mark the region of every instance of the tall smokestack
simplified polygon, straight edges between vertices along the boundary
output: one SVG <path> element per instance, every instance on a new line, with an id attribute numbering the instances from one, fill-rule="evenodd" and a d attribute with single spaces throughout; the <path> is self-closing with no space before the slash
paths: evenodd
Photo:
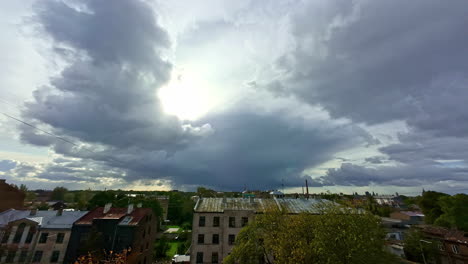
<path id="1" fill-rule="evenodd" d="M 308 182 L 306 178 L 306 180 L 306 198 L 309 199 L 309 195 Z"/>

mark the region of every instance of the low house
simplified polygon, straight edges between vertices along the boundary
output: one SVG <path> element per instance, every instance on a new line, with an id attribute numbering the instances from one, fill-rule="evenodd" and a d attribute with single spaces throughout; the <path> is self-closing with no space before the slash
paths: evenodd
<path id="1" fill-rule="evenodd" d="M 450 229 L 439 227 L 425 225 L 417 226 L 421 231 L 426 240 L 436 244 L 438 249 L 437 253 L 439 260 L 441 264 L 464 264 L 468 263 L 468 233 L 463 231 Z"/>
<path id="2" fill-rule="evenodd" d="M 70 236 L 73 223 L 78 219 L 87 213 L 87 211 L 74 211 L 70 212 L 56 211 L 40 211 L 34 210 L 28 211 L 11 209 L 0 214 L 0 231 L 1 229 L 0 240 L 1 246 L 6 250 L 6 254 L 0 255 L 0 262 L 11 263 L 62 263 L 64 259 Z"/>
<path id="3" fill-rule="evenodd" d="M 5 179 L 0 179 L 0 212 L 7 211 L 5 210 L 12 209 L 23 209 L 24 204 L 25 194 L 17 188 L 9 184 L 7 184 Z"/>
<path id="4" fill-rule="evenodd" d="M 104 207 L 99 207 L 91 211 L 75 222 L 72 229 L 72 234 L 67 252 L 67 257 L 65 263 L 72 263 L 80 256 L 97 249 L 102 249 L 108 252 L 121 252 L 125 250 L 129 250 L 126 257 L 125 263 L 136 264 L 145 264 L 152 263 L 152 253 L 157 231 L 157 216 L 153 214 L 152 210 L 148 208 L 133 208 L 133 204 L 126 208 L 113 208 L 109 204 Z"/>
<path id="5" fill-rule="evenodd" d="M 402 220 L 404 224 L 412 225 L 419 224 L 423 224 L 424 222 L 424 215 L 422 212 L 412 211 L 396 211 L 398 212 L 393 212 L 390 214 L 390 218 Z"/>

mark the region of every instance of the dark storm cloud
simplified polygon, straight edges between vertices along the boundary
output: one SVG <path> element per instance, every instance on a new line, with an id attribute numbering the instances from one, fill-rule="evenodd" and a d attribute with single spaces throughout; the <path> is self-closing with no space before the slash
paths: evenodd
<path id="1" fill-rule="evenodd" d="M 385 166 L 375 169 L 349 163 L 343 163 L 340 168 L 333 169 L 329 169 L 324 177 L 320 177 L 318 181 L 325 185 L 338 185 L 361 186 L 367 186 L 372 184 L 381 185 L 408 186 L 421 186 L 425 184 L 431 185 L 438 182 L 444 182 L 448 181 L 457 182 L 467 182 L 468 172 L 468 168 L 450 168 L 438 166 L 414 166 L 410 165 L 398 166 Z"/>
<path id="2" fill-rule="evenodd" d="M 35 9 L 40 31 L 52 39 L 56 51 L 66 49 L 68 55 L 64 59 L 69 63 L 60 74 L 52 79 L 50 87 L 41 87 L 34 92 L 34 101 L 26 104 L 25 117 L 44 123 L 52 127 L 55 133 L 75 137 L 87 142 L 92 142 L 121 147 L 137 145 L 143 148 L 160 149 L 177 148 L 191 135 L 182 129 L 180 122 L 177 118 L 163 114 L 156 93 L 157 89 L 170 78 L 171 64 L 161 58 L 161 53 L 169 46 L 168 35 L 156 22 L 156 18 L 149 6 L 140 1 L 130 1 L 118 0 L 111 3 L 107 1 L 84 1 L 85 9 L 68 5 L 61 1 L 49 1 L 39 2 Z M 21 137 L 24 141 L 38 145 L 51 145 L 46 139 L 28 129 L 22 129 Z"/>
<path id="3" fill-rule="evenodd" d="M 221 113 L 207 117 L 205 121 L 209 121 L 214 130 L 213 134 L 172 155 L 157 162 L 149 162 L 145 160 L 143 164 L 136 162 L 134 169 L 134 173 L 136 177 L 152 172 L 172 177 L 177 185 L 196 185 L 201 184 L 218 187 L 224 189 L 238 189 L 245 185 L 251 188 L 277 188 L 281 185 L 283 178 L 285 186 L 300 186 L 304 183 L 301 175 L 304 169 L 329 160 L 335 152 L 358 145 L 369 144 L 369 136 L 364 130 L 352 125 L 341 125 L 315 120 L 309 120 L 299 117 L 292 117 L 283 112 L 263 113 L 248 111 L 236 111 L 227 113 Z"/>
<path id="4" fill-rule="evenodd" d="M 321 105 L 336 117 L 348 117 L 354 120 L 371 124 L 385 122 L 391 120 L 409 120 L 411 124 L 423 128 L 431 127 L 451 134 L 453 129 L 457 130 L 461 120 L 466 119 L 466 111 L 461 107 L 462 99 L 468 97 L 466 86 L 466 70 L 468 66 L 468 36 L 464 34 L 468 19 L 464 12 L 468 7 L 467 1 L 453 1 L 449 3 L 438 1 L 418 1 L 331 1 L 325 5 L 311 3 L 309 7 L 299 12 L 293 20 L 294 33 L 296 48 L 282 57 L 276 65 L 285 73 L 281 84 L 276 81 L 272 83 L 272 90 L 288 91 L 307 102 Z M 432 117 L 437 118 L 434 123 Z"/>
<path id="5" fill-rule="evenodd" d="M 407 186 L 451 180 L 464 180 L 466 173 L 465 169 L 444 167 L 438 160 L 468 160 L 467 151 L 468 112 L 466 107 L 468 70 L 468 35 L 464 34 L 468 20 L 464 10 L 468 10 L 468 3 L 463 1 L 442 2 L 441 1 L 408 1 L 331 1 L 325 5 L 313 3 L 297 12 L 292 20 L 295 48 L 281 57 L 275 65 L 281 72 L 267 89 L 282 95 L 289 94 L 313 105 L 320 105 L 334 117 L 345 117 L 357 122 L 380 124 L 395 120 L 404 120 L 410 127 L 410 131 L 399 136 L 400 143 L 380 148 L 381 153 L 388 155 L 388 160 L 400 162 L 393 167 L 385 166 L 368 168 L 360 165 L 345 163 L 339 169 L 330 169 L 322 182 L 327 185 L 367 185 L 371 183 Z M 382 162 L 381 156 L 364 159 L 374 165 Z"/>
<path id="6" fill-rule="evenodd" d="M 33 119 L 35 125 L 42 126 L 71 141 L 84 143 L 77 146 L 21 126 L 23 141 L 42 146 L 50 146 L 58 154 L 79 159 L 59 158 L 37 170 L 34 178 L 55 181 L 83 181 L 98 182 L 101 178 L 111 177 L 131 182 L 152 179 L 165 179 L 177 186 L 189 186 L 204 185 L 227 189 L 241 188 L 245 185 L 257 188 L 277 188 L 283 180 L 287 186 L 302 186 L 302 174 L 305 169 L 328 160 L 337 151 L 362 144 L 366 145 L 378 143 L 373 137 L 357 126 L 330 121 L 294 116 L 285 111 L 265 112 L 240 105 L 226 112 L 211 115 L 193 124 L 184 123 L 163 113 L 155 92 L 169 78 L 171 67 L 169 63 L 161 59 L 161 54 L 169 45 L 166 32 L 156 24 L 154 14 L 142 1 L 118 1 L 110 3 L 106 1 L 86 1 L 83 6 L 71 6 L 59 1 L 40 2 L 36 9 L 36 17 L 42 32 L 52 39 L 57 54 L 67 61 L 67 65 L 60 74 L 51 80 L 51 85 L 37 89 L 34 93 L 34 101 L 27 103 L 24 118 Z M 25 167 L 18 175 L 32 172 Z"/>

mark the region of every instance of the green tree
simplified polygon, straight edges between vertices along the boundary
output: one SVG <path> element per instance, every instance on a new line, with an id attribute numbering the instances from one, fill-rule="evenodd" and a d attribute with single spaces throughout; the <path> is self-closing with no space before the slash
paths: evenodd
<path id="1" fill-rule="evenodd" d="M 420 199 L 418 204 L 420 207 L 425 216 L 425 222 L 428 224 L 433 224 L 443 213 L 443 212 L 439 203 L 440 198 L 449 196 L 448 194 L 432 191 L 428 191 L 424 192 Z"/>
<path id="2" fill-rule="evenodd" d="M 205 188 L 206 187 L 198 187 L 197 190 L 197 195 L 201 197 L 217 197 L 217 192 L 213 190 Z"/>
<path id="3" fill-rule="evenodd" d="M 170 247 L 170 243 L 169 245 L 167 237 L 163 235 L 155 244 L 154 250 L 155 258 L 166 258 L 166 253 L 169 249 Z"/>
<path id="4" fill-rule="evenodd" d="M 449 228 L 457 228 L 468 232 L 468 195 L 464 194 L 458 194 L 453 196 L 444 196 L 440 198 L 438 202 L 442 212 L 442 215 L 438 217 L 434 223 L 437 225 L 442 226 Z"/>
<path id="5" fill-rule="evenodd" d="M 192 193 L 169 192 L 168 218 L 173 224 L 180 225 L 185 225 L 191 227 L 192 223 L 193 213 L 193 209 L 196 203 L 191 199 Z"/>
<path id="6" fill-rule="evenodd" d="M 437 246 L 434 242 L 430 241 L 426 241 L 419 230 L 413 229 L 405 235 L 404 244 L 404 249 L 405 255 L 408 260 L 420 263 L 423 263 L 423 254 L 427 262 L 434 262 L 435 260 L 437 250 Z"/>
<path id="7" fill-rule="evenodd" d="M 323 214 L 315 215 L 307 214 L 289 215 L 285 212 L 271 211 L 259 216 L 240 232 L 236 240 L 236 244 L 231 254 L 222 263 L 232 264 L 237 263 L 254 264 L 263 262 L 270 263 L 279 263 L 286 264 L 298 263 L 311 264 L 315 263 L 326 264 L 345 263 L 349 264 L 360 263 L 395 263 L 395 257 L 384 251 L 384 237 L 385 233 L 381 227 L 379 218 L 369 213 L 337 205 L 329 205 L 319 208 Z"/>
<path id="8" fill-rule="evenodd" d="M 63 201 L 65 198 L 65 196 L 68 191 L 69 190 L 64 187 L 55 187 L 53 191 L 52 192 L 51 199 L 57 201 Z"/>

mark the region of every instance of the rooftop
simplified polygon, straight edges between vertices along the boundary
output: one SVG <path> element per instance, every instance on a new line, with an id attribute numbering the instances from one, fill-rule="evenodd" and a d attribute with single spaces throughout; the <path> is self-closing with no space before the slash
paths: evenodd
<path id="1" fill-rule="evenodd" d="M 104 213 L 104 207 L 98 207 L 88 213 L 75 222 L 76 225 L 92 225 L 92 222 L 96 219 L 120 220 L 119 225 L 137 225 L 146 215 L 151 214 L 151 208 L 136 208 L 128 215 L 127 212 L 128 208 L 112 208 L 106 213 Z"/>
<path id="2" fill-rule="evenodd" d="M 330 201 L 322 199 L 299 199 L 285 198 L 275 199 L 267 198 L 269 199 L 255 198 L 200 198 L 197 203 L 194 209 L 195 212 L 223 212 L 226 210 L 251 210 L 261 214 L 271 208 L 284 210 L 288 213 L 292 214 L 305 213 L 319 213 L 317 206 L 324 203 L 329 203 Z"/>
<path id="3" fill-rule="evenodd" d="M 0 213 L 0 227 L 4 227 L 10 222 L 22 219 L 27 219 L 38 223 L 42 228 L 61 229 L 65 228 L 66 229 L 71 228 L 74 222 L 78 219 L 85 215 L 89 211 L 63 211 L 61 215 L 57 215 L 57 211 L 36 211 L 35 215 L 31 215 L 31 211 L 27 210 L 17 210 L 11 209 L 4 212 Z"/>
<path id="4" fill-rule="evenodd" d="M 465 232 L 460 230 L 450 229 L 439 227 L 427 225 L 420 225 L 417 227 L 421 228 L 424 233 L 443 238 L 445 240 L 464 244 L 468 244 L 468 233 Z"/>
<path id="5" fill-rule="evenodd" d="M 399 212 L 408 216 L 417 216 L 422 217 L 426 216 L 421 212 L 413 211 L 401 211 Z"/>

